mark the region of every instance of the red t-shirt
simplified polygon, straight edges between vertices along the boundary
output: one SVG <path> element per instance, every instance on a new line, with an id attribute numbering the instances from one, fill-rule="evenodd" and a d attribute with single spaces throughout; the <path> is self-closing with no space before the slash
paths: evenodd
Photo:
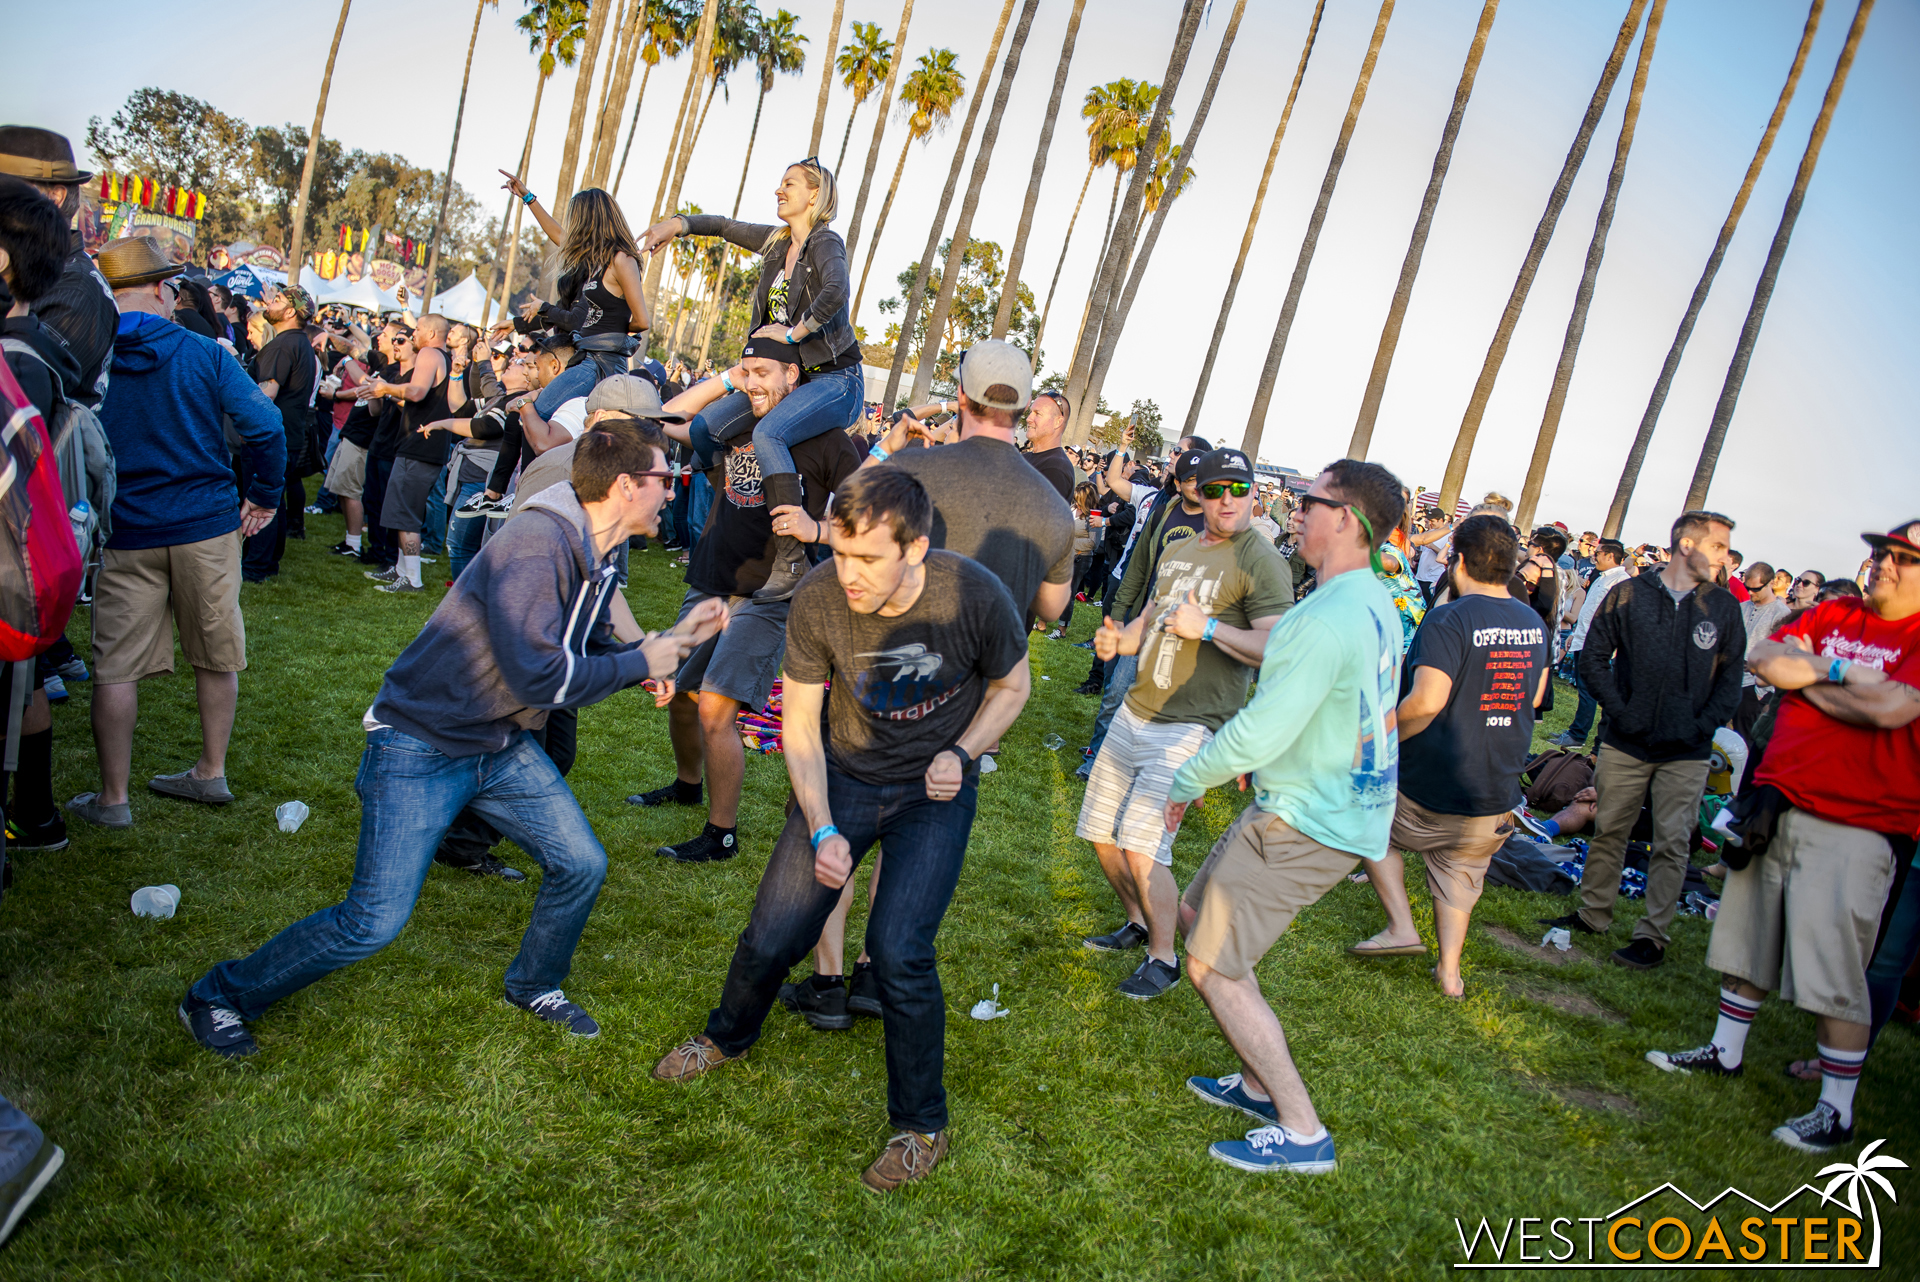
<path id="1" fill-rule="evenodd" d="M 1911 786 L 1920 775 L 1920 720 L 1891 731 L 1852 725 L 1830 718 L 1797 693 L 1788 692 L 1778 711 L 1774 732 L 1754 779 L 1775 786 L 1797 807 L 1829 821 L 1881 832 L 1912 834 L 1920 830 L 1920 793 Z M 1905 684 L 1920 686 L 1920 613 L 1895 622 L 1882 619 L 1857 599 L 1844 598 L 1820 604 L 1774 634 L 1776 640 L 1791 634 L 1803 638 L 1820 656 L 1864 663 Z"/>
<path id="2" fill-rule="evenodd" d="M 1729 579 L 1728 589 L 1737 600 L 1744 602 L 1750 599 L 1750 593 L 1742 579 L 1736 575 Z"/>

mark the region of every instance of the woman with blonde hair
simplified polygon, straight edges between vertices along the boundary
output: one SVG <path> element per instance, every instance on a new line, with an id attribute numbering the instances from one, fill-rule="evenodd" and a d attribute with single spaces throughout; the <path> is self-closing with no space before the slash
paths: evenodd
<path id="1" fill-rule="evenodd" d="M 837 211 L 837 186 L 830 170 L 811 157 L 787 166 L 775 192 L 777 224 L 752 224 L 712 215 L 673 215 L 648 228 L 641 245 L 647 253 L 655 252 L 679 235 L 717 236 L 760 255 L 763 262 L 752 301 L 751 336 L 773 336 L 791 345 L 790 361 L 804 371 L 801 383 L 756 423 L 747 396 L 727 382 L 729 394 L 708 407 L 695 422 L 691 436 L 704 466 L 718 450 L 714 442 L 728 442 L 750 430 L 764 501 L 772 508 L 802 505 L 802 486 L 790 453 L 793 445 L 857 423 L 865 401 L 860 352 L 848 312 L 849 280 L 844 241 L 829 226 Z M 802 544 L 795 537 L 778 535 L 773 572 L 755 600 L 780 600 L 789 597 L 810 566 Z"/>
<path id="2" fill-rule="evenodd" d="M 501 169 L 507 190 L 523 201 L 556 249 L 548 262 L 559 269 L 558 304 L 534 299 L 521 308 L 522 321 L 538 321 L 572 337 L 574 356 L 570 367 L 548 384 L 533 401 L 533 409 L 543 421 L 568 400 L 587 395 L 602 378 L 626 372 L 629 357 L 639 344 L 632 335 L 650 328 L 639 272 L 639 249 L 615 200 L 601 188 L 590 188 L 576 193 L 569 202 L 564 225 L 553 218 L 519 179 Z"/>

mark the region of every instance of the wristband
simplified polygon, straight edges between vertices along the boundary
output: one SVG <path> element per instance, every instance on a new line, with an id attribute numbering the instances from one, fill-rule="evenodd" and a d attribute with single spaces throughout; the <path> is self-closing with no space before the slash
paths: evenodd
<path id="1" fill-rule="evenodd" d="M 731 382 L 727 372 L 723 371 L 720 377 L 723 385 L 729 393 L 734 393 L 738 390 Z"/>
<path id="2" fill-rule="evenodd" d="M 813 847 L 817 851 L 821 843 L 826 837 L 839 834 L 837 827 L 831 824 L 821 826 L 812 833 L 811 840 Z"/>
<path id="3" fill-rule="evenodd" d="M 801 340 L 794 336 L 793 327 L 789 326 L 786 333 L 784 340 L 788 345 L 797 345 Z"/>
<path id="4" fill-rule="evenodd" d="M 890 457 L 890 452 L 885 449 L 880 443 L 876 442 L 869 450 L 869 457 L 883 462 Z"/>
<path id="5" fill-rule="evenodd" d="M 1845 672 L 1851 665 L 1851 661 L 1843 658 L 1834 658 L 1830 664 L 1827 675 L 1827 680 L 1831 683 L 1838 685 L 1843 684 Z"/>
<path id="6" fill-rule="evenodd" d="M 959 758 L 963 776 L 973 761 L 972 756 L 956 743 L 943 750 L 952 753 Z"/>
<path id="7" fill-rule="evenodd" d="M 1219 622 L 1218 618 L 1209 618 L 1209 619 L 1203 630 L 1200 640 L 1204 642 L 1211 641 L 1213 638 Z"/>
<path id="8" fill-rule="evenodd" d="M 532 192 L 527 192 L 521 198 L 524 204 L 529 206 L 537 201 L 537 197 Z"/>

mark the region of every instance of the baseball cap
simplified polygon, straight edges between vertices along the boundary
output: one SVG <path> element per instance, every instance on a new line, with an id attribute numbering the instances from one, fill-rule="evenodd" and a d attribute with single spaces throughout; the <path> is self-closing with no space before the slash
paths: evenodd
<path id="1" fill-rule="evenodd" d="M 1201 461 L 1206 457 L 1208 452 L 1195 449 L 1183 452 L 1174 460 L 1173 475 L 1177 482 L 1185 481 L 1193 478 L 1198 471 Z"/>
<path id="2" fill-rule="evenodd" d="M 1920 518 L 1901 523 L 1885 534 L 1863 533 L 1860 537 L 1877 552 L 1888 546 L 1897 547 L 1920 555 Z"/>
<path id="3" fill-rule="evenodd" d="M 1234 481 L 1250 483 L 1255 479 L 1251 461 L 1243 451 L 1232 448 L 1220 448 L 1200 455 L 1194 467 L 1196 483 L 1201 484 L 1223 481 Z"/>
<path id="4" fill-rule="evenodd" d="M 987 340 L 972 345 L 962 357 L 959 372 L 960 389 L 970 401 L 985 408 L 1015 412 L 1025 409 L 1031 401 L 1032 364 L 1025 352 L 1011 344 L 1000 340 Z"/>
<path id="5" fill-rule="evenodd" d="M 316 310 L 312 297 L 304 288 L 290 283 L 272 287 L 282 296 L 300 318 L 307 320 L 312 318 Z"/>
<path id="6" fill-rule="evenodd" d="M 634 417 L 673 422 L 685 422 L 688 416 L 664 411 L 656 388 L 650 381 L 631 375 L 616 374 L 601 380 L 586 398 L 586 411 L 589 415 L 602 411 L 610 411 Z"/>

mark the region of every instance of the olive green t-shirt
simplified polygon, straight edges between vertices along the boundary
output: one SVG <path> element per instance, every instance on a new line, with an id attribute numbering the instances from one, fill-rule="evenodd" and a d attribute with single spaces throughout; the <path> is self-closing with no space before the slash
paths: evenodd
<path id="1" fill-rule="evenodd" d="M 1287 562 L 1258 530 L 1250 527 L 1229 540 L 1208 545 L 1202 533 L 1171 543 L 1160 558 L 1154 590 L 1156 612 L 1141 642 L 1137 679 L 1126 697 L 1129 708 L 1150 722 L 1204 725 L 1216 731 L 1243 707 L 1256 666 L 1241 663 L 1212 642 L 1187 640 L 1164 630 L 1169 612 L 1191 592 L 1200 608 L 1223 625 L 1246 630 L 1255 619 L 1281 615 L 1294 604 L 1292 574 Z"/>

